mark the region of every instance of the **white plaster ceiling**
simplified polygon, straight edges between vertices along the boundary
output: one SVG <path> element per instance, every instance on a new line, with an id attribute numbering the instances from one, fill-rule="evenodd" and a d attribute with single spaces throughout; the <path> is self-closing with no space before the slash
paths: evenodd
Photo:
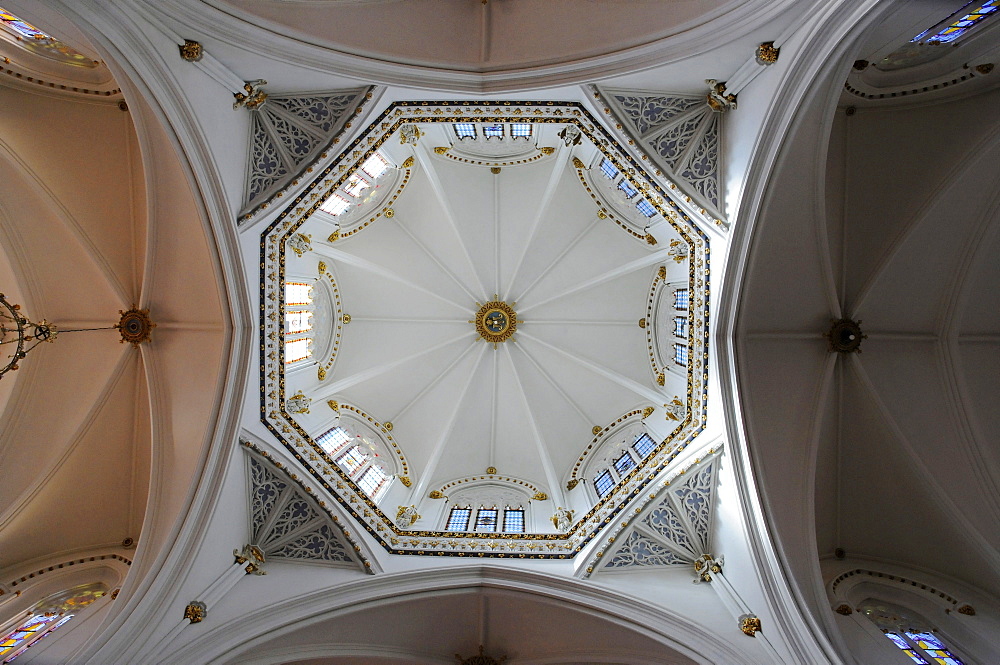
<path id="1" fill-rule="evenodd" d="M 359 407 L 380 422 L 392 422 L 392 435 L 408 459 L 415 482 L 408 504 L 452 480 L 480 475 L 494 466 L 499 476 L 526 480 L 562 505 L 562 492 L 573 466 L 593 438 L 592 427 L 606 426 L 627 411 L 651 404 L 648 395 L 664 390 L 683 395 L 683 378 L 670 376 L 667 388 L 657 388 L 648 357 L 645 331 L 638 326 L 657 269 L 666 259 L 661 246 L 653 247 L 598 215 L 598 206 L 580 183 L 570 150 L 555 135 L 559 127 L 537 125 L 539 145 L 559 149 L 540 160 L 491 172 L 489 166 L 468 165 L 432 152 L 431 147 L 450 145 L 451 124 L 426 124 L 411 179 L 393 206 L 395 214 L 333 244 L 322 241 L 332 228 L 315 217 L 302 228 L 313 233 L 313 249 L 334 274 L 351 323 L 343 328 L 343 341 L 332 372 L 311 394 L 315 400 L 336 399 Z M 513 339 L 494 347 L 480 338 L 471 322 L 480 305 L 494 298 L 515 304 L 519 322 Z M 297 258 L 289 252 L 289 270 L 299 270 Z M 612 374 L 603 376 L 592 367 L 604 367 Z"/>

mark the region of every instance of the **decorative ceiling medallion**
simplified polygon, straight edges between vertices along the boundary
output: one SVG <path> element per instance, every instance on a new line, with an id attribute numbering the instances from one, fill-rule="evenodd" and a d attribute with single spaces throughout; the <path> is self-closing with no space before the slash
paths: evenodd
<path id="1" fill-rule="evenodd" d="M 498 659 L 493 658 L 484 654 L 484 647 L 480 645 L 479 650 L 479 654 L 464 659 L 461 655 L 456 654 L 456 659 L 460 665 L 502 665 L 508 657 L 502 656 Z"/>
<path id="2" fill-rule="evenodd" d="M 867 338 L 867 335 L 863 334 L 860 327 L 861 321 L 854 321 L 850 319 L 833 320 L 830 330 L 823 335 L 828 339 L 830 352 L 849 353 L 855 352 L 860 353 L 860 345 L 863 339 Z"/>
<path id="3" fill-rule="evenodd" d="M 476 314 L 474 319 L 468 322 L 474 323 L 477 331 L 481 338 L 497 347 L 497 344 L 504 342 L 511 338 L 517 327 L 517 316 L 512 306 L 517 304 L 515 302 L 510 305 L 505 302 L 497 300 L 493 300 L 482 305 Z M 495 293 L 494 298 L 498 297 Z"/>
<path id="4" fill-rule="evenodd" d="M 139 309 L 134 306 L 126 311 L 120 311 L 121 319 L 114 327 L 120 331 L 122 344 L 127 342 L 137 347 L 139 344 L 150 341 L 151 330 L 157 325 L 150 320 L 148 309 Z"/>

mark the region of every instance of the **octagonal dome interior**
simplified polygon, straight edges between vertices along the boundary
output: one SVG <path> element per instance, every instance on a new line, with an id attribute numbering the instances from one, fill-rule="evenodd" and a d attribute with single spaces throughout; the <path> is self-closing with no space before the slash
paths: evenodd
<path id="1" fill-rule="evenodd" d="M 636 491 L 646 470 L 663 468 L 697 431 L 702 411 L 691 414 L 689 383 L 701 368 L 702 324 L 688 322 L 700 314 L 705 301 L 674 302 L 694 285 L 691 256 L 705 241 L 645 174 L 613 147 L 608 138 L 557 115 L 531 121 L 509 112 L 507 116 L 434 118 L 435 122 L 374 122 L 366 150 L 349 148 L 264 236 L 284 231 L 284 374 L 282 416 L 265 407 L 265 421 L 278 434 L 284 418 L 312 449 L 318 478 L 327 474 L 338 488 L 349 478 L 358 497 L 397 520 L 389 528 L 428 532 L 560 534 L 599 507 L 617 511 Z M 449 521 L 453 507 L 471 510 Z M 571 509 L 561 524 L 552 515 Z M 585 539 L 587 528 L 569 530 Z"/>

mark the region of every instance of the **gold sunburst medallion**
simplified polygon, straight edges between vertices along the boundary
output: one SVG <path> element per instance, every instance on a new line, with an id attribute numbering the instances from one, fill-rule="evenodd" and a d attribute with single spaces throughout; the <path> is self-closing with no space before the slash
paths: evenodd
<path id="1" fill-rule="evenodd" d="M 482 305 L 470 323 L 474 323 L 477 331 L 482 338 L 495 346 L 499 343 L 506 341 L 515 333 L 518 321 L 516 314 L 512 306 L 503 301 L 493 300 Z"/>

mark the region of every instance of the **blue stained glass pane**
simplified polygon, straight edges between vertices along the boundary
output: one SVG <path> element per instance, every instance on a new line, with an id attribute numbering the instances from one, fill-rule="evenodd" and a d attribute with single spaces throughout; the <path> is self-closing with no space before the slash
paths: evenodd
<path id="1" fill-rule="evenodd" d="M 916 663 L 923 665 L 929 665 L 925 660 L 914 651 L 906 640 L 898 634 L 891 632 L 886 632 L 885 635 L 891 640 L 908 656 Z"/>
<path id="2" fill-rule="evenodd" d="M 678 337 L 688 337 L 688 320 L 686 316 L 682 317 L 674 317 L 674 335 Z"/>
<path id="3" fill-rule="evenodd" d="M 532 134 L 533 125 L 529 123 L 514 123 L 510 125 L 511 132 L 511 136 L 516 137 L 530 137 Z"/>
<path id="4" fill-rule="evenodd" d="M 604 496 L 610 491 L 614 484 L 614 480 L 609 471 L 606 470 L 595 478 L 595 487 L 600 497 Z"/>
<path id="5" fill-rule="evenodd" d="M 365 463 L 367 458 L 361 451 L 359 447 L 355 446 L 339 457 L 336 462 L 350 474 L 352 475 L 360 469 Z"/>
<path id="6" fill-rule="evenodd" d="M 601 164 L 601 169 L 603 173 L 607 178 L 612 179 L 616 178 L 620 172 L 607 158 L 603 158 Z"/>
<path id="7" fill-rule="evenodd" d="M 689 307 L 689 294 L 688 289 L 679 289 L 674 292 L 674 308 L 680 310 L 687 310 Z"/>
<path id="8" fill-rule="evenodd" d="M 477 513 L 476 526 L 476 531 L 496 531 L 497 527 L 498 509 L 484 509 L 480 508 Z"/>
<path id="9" fill-rule="evenodd" d="M 0 21 L 22 35 L 31 38 L 41 39 L 46 38 L 51 39 L 50 36 L 14 15 L 1 8 L 0 9 Z"/>
<path id="10" fill-rule="evenodd" d="M 387 479 L 386 475 L 379 467 L 371 466 L 364 473 L 358 482 L 359 486 L 370 496 L 373 497 L 383 485 Z"/>
<path id="11" fill-rule="evenodd" d="M 468 138 L 476 138 L 477 134 L 475 125 L 472 123 L 454 123 L 454 129 L 457 137 L 461 139 Z"/>
<path id="12" fill-rule="evenodd" d="M 644 458 L 649 455 L 656 446 L 656 443 L 648 433 L 645 433 L 636 439 L 634 444 L 634 448 L 641 458 Z"/>
<path id="13" fill-rule="evenodd" d="M 958 39 L 975 26 L 1000 9 L 1000 0 L 989 0 L 973 11 L 945 27 L 922 41 L 928 42 L 949 43 Z M 931 31 L 929 30 L 916 37 L 913 41 L 920 41 Z"/>
<path id="14" fill-rule="evenodd" d="M 446 527 L 446 531 L 464 531 L 468 529 L 469 522 L 471 515 L 471 508 L 457 508 L 452 508 Z"/>
<path id="15" fill-rule="evenodd" d="M 625 193 L 628 198 L 632 198 L 637 195 L 638 191 L 635 187 L 630 184 L 627 180 L 623 179 L 618 183 L 618 189 Z"/>
<path id="16" fill-rule="evenodd" d="M 644 199 L 640 199 L 636 205 L 637 209 L 645 216 L 648 218 L 653 217 L 656 213 L 655 209 L 648 201 Z"/>
<path id="17" fill-rule="evenodd" d="M 624 476 L 629 470 L 635 466 L 635 461 L 628 452 L 627 452 L 615 461 L 614 466 L 620 476 Z"/>
<path id="18" fill-rule="evenodd" d="M 504 524 L 503 531 L 509 533 L 524 533 L 524 509 L 507 509 L 504 513 Z"/>
<path id="19" fill-rule="evenodd" d="M 687 366 L 688 362 L 688 349 L 687 345 L 678 344 L 674 344 L 674 360 L 678 365 Z"/>
<path id="20" fill-rule="evenodd" d="M 484 126 L 484 135 L 488 138 L 502 138 L 504 134 L 503 125 L 499 124 L 493 124 Z"/>
<path id="21" fill-rule="evenodd" d="M 916 632 L 906 631 L 906 635 L 915 641 L 922 648 L 929 648 L 943 649 L 947 648 L 930 632 Z"/>

